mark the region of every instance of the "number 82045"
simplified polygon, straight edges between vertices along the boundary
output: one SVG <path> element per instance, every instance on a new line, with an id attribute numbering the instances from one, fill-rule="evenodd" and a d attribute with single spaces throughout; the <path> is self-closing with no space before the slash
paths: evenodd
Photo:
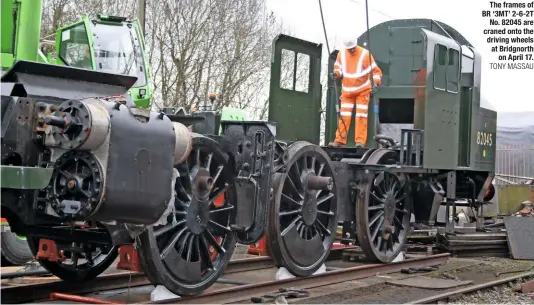
<path id="1" fill-rule="evenodd" d="M 477 145 L 490 146 L 492 146 L 492 133 L 480 132 L 481 131 L 477 132 Z"/>

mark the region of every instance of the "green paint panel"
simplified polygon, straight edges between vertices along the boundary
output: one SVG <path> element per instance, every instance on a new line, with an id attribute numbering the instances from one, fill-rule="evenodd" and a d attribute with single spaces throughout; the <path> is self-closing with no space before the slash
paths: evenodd
<path id="1" fill-rule="evenodd" d="M 221 120 L 232 120 L 232 121 L 236 120 L 240 120 L 244 121 L 248 119 L 247 117 L 247 113 L 243 110 L 238 108 L 228 107 L 223 107 L 221 113 Z"/>
<path id="2" fill-rule="evenodd" d="M 4 56 L 4 54 L 10 54 L 14 58 L 20 60 L 27 60 L 38 61 L 38 51 L 40 36 L 42 5 L 42 0 L 1 0 L 1 43 L 2 61 L 1 65 L 3 69 L 7 69 L 15 62 Z"/>
<path id="3" fill-rule="evenodd" d="M 249 118 L 247 118 L 247 113 L 243 110 L 238 108 L 228 107 L 223 107 L 221 111 L 221 116 L 220 120 L 223 121 L 245 121 Z M 219 129 L 219 134 L 223 133 L 222 132 L 222 126 L 220 126 Z"/>
<path id="4" fill-rule="evenodd" d="M 479 108 L 476 121 L 477 125 L 474 131 L 476 135 L 472 138 L 473 150 L 474 163 L 472 168 L 483 171 L 495 171 L 496 153 L 496 136 L 497 116 L 496 112 L 488 110 L 483 108 Z"/>
<path id="5" fill-rule="evenodd" d="M 14 5 L 13 0 L 1 0 L 1 35 L 0 40 L 1 38 L 1 44 L 0 48 L 2 54 L 5 53 L 13 54 L 13 44 L 12 40 L 14 28 L 13 23 L 13 11 Z M 2 65 L 4 65 L 3 58 L 2 59 Z"/>
<path id="6" fill-rule="evenodd" d="M 12 54 L 4 53 L 2 53 L 0 59 L 1 67 L 6 70 L 13 65 L 14 61 L 14 58 Z"/>
<path id="7" fill-rule="evenodd" d="M 531 193 L 534 186 L 524 185 L 497 185 L 496 190 L 498 198 L 499 210 L 499 214 L 511 215 L 521 210 L 521 202 L 532 200 Z"/>
<path id="8" fill-rule="evenodd" d="M 41 24 L 42 4 L 42 0 L 17 0 L 18 13 L 16 25 L 16 30 L 17 34 L 15 55 L 17 60 L 28 60 L 37 61 L 38 58 L 37 53 L 39 47 Z"/>
<path id="9" fill-rule="evenodd" d="M 459 52 L 460 46 L 453 40 L 428 30 L 421 30 L 427 46 L 426 65 L 427 72 L 425 97 L 417 100 L 415 106 L 418 110 L 419 115 L 415 117 L 414 128 L 424 130 L 424 167 L 436 169 L 455 169 L 458 165 L 459 133 L 460 97 L 458 85 L 459 81 L 459 62 L 452 63 L 448 62 L 450 52 Z M 456 71 L 453 77 L 449 77 L 448 71 Z M 456 84 L 456 88 L 452 88 L 451 84 Z"/>
<path id="10" fill-rule="evenodd" d="M 273 51 L 271 67 L 270 95 L 269 100 L 269 121 L 277 121 L 277 139 L 289 141 L 301 140 L 319 144 L 320 136 L 321 87 L 320 80 L 322 45 L 313 43 L 284 35 L 278 35 L 273 42 Z"/>
<path id="11" fill-rule="evenodd" d="M 29 167 L 19 166 L 11 166 L 1 165 L 1 188 L 28 189 L 41 189 L 45 188 L 48 184 L 50 180 L 53 170 L 52 168 Z"/>

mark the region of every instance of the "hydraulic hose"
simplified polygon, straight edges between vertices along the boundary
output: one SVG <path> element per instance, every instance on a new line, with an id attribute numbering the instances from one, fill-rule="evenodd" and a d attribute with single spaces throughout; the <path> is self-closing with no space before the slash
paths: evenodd
<path id="1" fill-rule="evenodd" d="M 320 11 L 322 24 L 326 43 L 327 49 L 329 56 L 331 55 L 330 51 L 327 33 L 324 18 L 322 9 L 321 0 L 318 0 L 319 4 Z M 341 104 L 340 106 L 341 101 L 339 99 L 337 95 L 337 81 L 333 79 L 334 85 L 334 90 L 335 90 L 334 94 L 336 102 L 336 112 L 337 120 L 339 123 L 340 119 L 340 110 Z M 347 135 L 349 130 L 343 120 L 341 120 L 346 131 L 347 131 Z M 346 136 L 341 136 L 345 139 Z"/>
<path id="2" fill-rule="evenodd" d="M 369 19 L 369 11 L 368 0 L 365 0 L 366 20 L 366 28 L 367 46 L 369 58 L 369 63 L 371 66 L 372 62 L 371 47 Z M 379 120 L 378 113 L 374 113 L 374 109 L 372 109 L 373 113 L 375 114 L 374 119 L 374 125 L 375 135 L 380 132 L 379 129 Z M 373 71 L 373 69 L 371 69 L 370 74 L 370 80 L 371 88 L 375 87 L 374 86 Z M 369 100 L 369 101 L 373 101 L 373 106 L 378 107 L 378 104 L 374 105 L 373 96 L 374 98 L 373 93 L 372 88 L 370 93 Z"/>

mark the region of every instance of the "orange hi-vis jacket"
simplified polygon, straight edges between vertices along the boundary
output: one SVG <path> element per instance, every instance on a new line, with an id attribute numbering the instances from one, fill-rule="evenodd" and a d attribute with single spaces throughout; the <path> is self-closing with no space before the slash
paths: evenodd
<path id="1" fill-rule="evenodd" d="M 372 70 L 373 82 L 380 86 L 382 78 L 382 72 L 375 62 L 374 58 L 370 55 L 368 50 L 360 46 L 356 46 L 356 50 L 352 55 L 347 49 L 339 50 L 336 61 L 334 65 L 334 73 L 336 73 L 338 77 L 343 77 L 342 82 L 342 96 L 356 96 L 363 92 L 370 90 L 371 88 L 370 76 Z"/>

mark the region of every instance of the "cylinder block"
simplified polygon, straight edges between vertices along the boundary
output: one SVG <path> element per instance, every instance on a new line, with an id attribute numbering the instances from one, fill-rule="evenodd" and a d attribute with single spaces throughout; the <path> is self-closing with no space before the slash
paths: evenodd
<path id="1" fill-rule="evenodd" d="M 192 149 L 192 137 L 190 132 L 186 126 L 182 124 L 177 122 L 172 122 L 176 138 L 175 142 L 174 159 L 174 163 L 177 164 L 183 163 L 189 155 Z"/>

